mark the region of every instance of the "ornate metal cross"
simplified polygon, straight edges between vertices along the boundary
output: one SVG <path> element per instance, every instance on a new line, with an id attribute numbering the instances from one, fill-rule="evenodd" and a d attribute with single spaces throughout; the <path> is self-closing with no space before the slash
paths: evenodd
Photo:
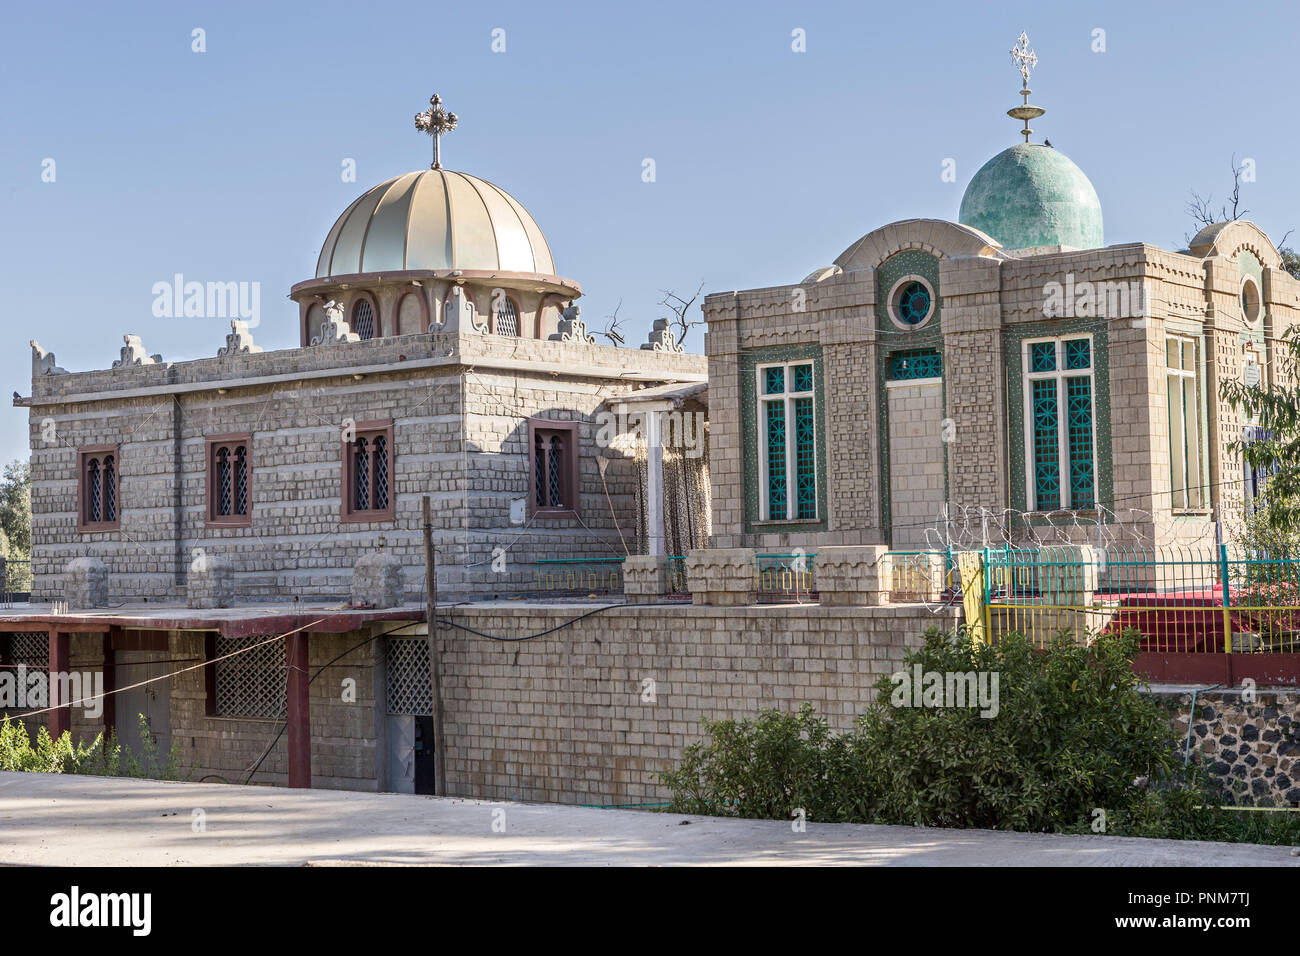
<path id="1" fill-rule="evenodd" d="M 430 98 L 430 108 L 414 116 L 416 129 L 433 136 L 433 160 L 430 169 L 441 169 L 440 154 L 440 136 L 455 129 L 458 121 L 457 115 L 444 109 L 439 95 L 435 94 Z"/>
<path id="2" fill-rule="evenodd" d="M 1010 51 L 1011 56 L 1017 67 L 1022 77 L 1022 87 L 1027 89 L 1030 73 L 1036 66 L 1038 61 L 1035 53 L 1029 46 L 1029 41 L 1026 32 L 1022 32 Z"/>

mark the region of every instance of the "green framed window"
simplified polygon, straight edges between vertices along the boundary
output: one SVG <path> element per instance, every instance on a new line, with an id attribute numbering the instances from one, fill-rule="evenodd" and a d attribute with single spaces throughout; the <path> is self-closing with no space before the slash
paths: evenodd
<path id="1" fill-rule="evenodd" d="M 1033 511 L 1084 510 L 1095 508 L 1097 473 L 1095 447 L 1093 356 L 1091 335 L 1025 341 L 1024 345 L 1025 439 L 1028 459 L 1026 471 L 1027 498 Z"/>
<path id="2" fill-rule="evenodd" d="M 1204 491 L 1201 480 L 1202 452 L 1200 429 L 1197 364 L 1197 343 L 1194 338 L 1169 336 L 1166 341 L 1170 442 L 1171 507 L 1176 511 L 1204 508 Z"/>
<path id="3" fill-rule="evenodd" d="M 757 429 L 761 520 L 815 520 L 818 514 L 814 363 L 808 361 L 757 366 Z"/>

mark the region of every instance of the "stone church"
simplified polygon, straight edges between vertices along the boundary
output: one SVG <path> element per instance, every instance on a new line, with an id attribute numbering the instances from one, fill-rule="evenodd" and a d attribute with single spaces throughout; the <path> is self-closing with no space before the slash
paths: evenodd
<path id="1" fill-rule="evenodd" d="M 1300 283 L 1285 271 L 1274 243 L 1250 221 L 1220 223 L 1203 229 L 1182 252 L 1143 242 L 1105 245 L 1100 196 L 1082 170 L 1061 151 L 1030 139 L 1029 121 L 1045 111 L 1028 103 L 1028 45 L 1019 43 L 1024 102 L 1008 114 L 1024 121 L 1023 140 L 988 160 L 968 183 L 956 220 L 912 219 L 873 228 L 801 282 L 707 296 L 713 534 L 715 547 L 775 551 L 877 545 L 903 551 L 941 547 L 964 535 L 963 544 L 1033 537 L 1034 526 L 1052 523 L 1091 540 L 1097 525 L 1123 524 L 1125 538 L 1153 545 L 1217 541 L 1259 487 L 1229 446 L 1256 431 L 1218 395 L 1225 379 L 1270 380 L 1284 373 L 1274 358 L 1277 339 L 1300 319 Z"/>
<path id="2" fill-rule="evenodd" d="M 456 120 L 435 96 L 416 124 L 436 137 L 433 167 L 397 176 L 366 191 L 344 210 L 326 237 L 313 276 L 289 290 L 299 312 L 299 348 L 264 351 L 238 320 L 212 358 L 170 363 L 130 333 L 111 368 L 70 373 L 35 341 L 30 409 L 35 602 L 61 597 L 64 572 L 97 576 L 97 593 L 112 603 L 144 601 L 204 605 L 346 597 L 359 559 L 383 549 L 388 570 L 401 569 L 386 601 L 423 600 L 421 496 L 431 495 L 442 595 L 522 590 L 535 585 L 537 561 L 586 557 L 617 558 L 636 548 L 639 497 L 634 449 L 599 440 L 598 413 L 612 414 L 612 402 L 648 387 L 704 382 L 705 360 L 683 352 L 662 325 L 642 349 L 599 344 L 579 315 L 580 284 L 558 274 L 547 239 L 525 207 L 507 191 L 478 177 L 442 168 L 436 143 Z"/>

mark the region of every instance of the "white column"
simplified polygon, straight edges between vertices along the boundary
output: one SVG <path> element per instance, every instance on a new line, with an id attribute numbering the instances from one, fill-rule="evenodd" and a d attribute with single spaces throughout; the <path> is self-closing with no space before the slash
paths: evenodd
<path id="1" fill-rule="evenodd" d="M 649 545 L 649 555 L 654 556 L 662 556 L 664 552 L 663 495 L 663 456 L 661 426 L 661 411 L 646 411 L 646 431 L 648 470 L 647 491 L 647 517 Z"/>

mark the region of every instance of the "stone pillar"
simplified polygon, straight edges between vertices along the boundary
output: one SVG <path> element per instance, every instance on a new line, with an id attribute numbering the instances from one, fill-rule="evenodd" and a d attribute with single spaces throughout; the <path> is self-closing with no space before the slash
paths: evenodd
<path id="1" fill-rule="evenodd" d="M 228 561 L 223 557 L 202 553 L 191 562 L 187 578 L 187 603 L 190 608 L 221 608 L 230 607 L 234 601 L 233 572 Z"/>
<path id="2" fill-rule="evenodd" d="M 624 593 L 628 604 L 651 603 L 661 601 L 666 595 L 673 593 L 671 563 L 666 555 L 630 555 L 624 561 L 623 570 Z"/>
<path id="3" fill-rule="evenodd" d="M 287 689 L 287 709 L 286 714 L 288 770 L 288 786 L 292 788 L 311 788 L 311 737 L 309 703 L 309 686 L 308 631 L 299 631 L 286 638 Z"/>
<path id="4" fill-rule="evenodd" d="M 49 695 L 48 706 L 53 707 L 48 716 L 48 730 L 51 738 L 56 741 L 65 732 L 70 730 L 70 708 L 68 700 L 55 700 L 55 696 L 69 687 L 68 681 L 58 679 L 69 674 L 70 634 L 51 629 L 48 633 L 48 681 Z"/>
<path id="5" fill-rule="evenodd" d="M 351 585 L 351 600 L 354 605 L 369 605 L 379 608 L 397 607 L 402 603 L 403 591 L 403 576 L 401 563 L 397 556 L 382 550 L 361 555 L 354 566 Z"/>
<path id="6" fill-rule="evenodd" d="M 1039 591 L 1043 605 L 1057 609 L 1041 616 L 1041 623 L 1050 628 L 1034 637 L 1053 637 L 1058 629 L 1069 629 L 1082 638 L 1081 632 L 1096 628 L 1091 613 L 1083 613 L 1091 607 L 1098 586 L 1099 570 L 1099 554 L 1095 547 L 1084 545 L 1050 545 L 1039 548 L 1037 558 L 1039 565 Z"/>
<path id="7" fill-rule="evenodd" d="M 815 580 L 821 603 L 828 606 L 879 606 L 888 602 L 890 582 L 890 561 L 887 547 L 882 545 L 818 547 L 813 563 Z"/>
<path id="8" fill-rule="evenodd" d="M 687 579 L 690 584 L 693 603 L 699 605 L 724 606 L 743 606 L 751 603 L 755 584 L 755 550 L 750 548 L 706 549 L 690 551 L 686 559 Z"/>
<path id="9" fill-rule="evenodd" d="M 81 557 L 70 560 L 65 567 L 63 597 L 70 609 L 104 607 L 108 605 L 108 578 L 106 566 L 100 559 L 88 557 Z"/>

